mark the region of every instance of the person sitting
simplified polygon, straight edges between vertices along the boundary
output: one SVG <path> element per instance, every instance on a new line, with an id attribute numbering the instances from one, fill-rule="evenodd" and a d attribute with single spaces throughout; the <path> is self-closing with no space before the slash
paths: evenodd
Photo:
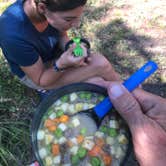
<path id="1" fill-rule="evenodd" d="M 88 55 L 86 45 L 81 43 L 81 47 L 83 50 L 83 56 L 77 57 L 73 56 L 73 50 L 75 47 L 74 43 L 66 52 L 64 49 L 66 44 L 69 40 L 67 33 L 68 30 L 79 25 L 81 16 L 85 7 L 87 0 L 46 0 L 17 0 L 3 12 L 0 18 L 0 43 L 3 53 L 7 60 L 13 74 L 14 74 L 19 78 L 20 82 L 31 88 L 39 91 L 43 91 L 57 88 L 71 83 L 82 82 L 88 82 L 100 85 L 106 87 L 107 81 L 116 80 L 120 80 L 119 74 L 115 72 L 110 62 L 104 56 L 99 53 L 91 53 Z"/>

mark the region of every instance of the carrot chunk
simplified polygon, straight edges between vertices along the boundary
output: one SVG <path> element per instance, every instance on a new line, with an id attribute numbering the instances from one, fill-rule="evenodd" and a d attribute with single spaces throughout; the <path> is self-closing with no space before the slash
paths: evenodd
<path id="1" fill-rule="evenodd" d="M 65 115 L 62 115 L 59 120 L 61 121 L 59 122 L 64 122 L 65 123 L 69 120 L 69 116 Z"/>
<path id="2" fill-rule="evenodd" d="M 84 139 L 84 136 L 83 135 L 79 135 L 78 134 L 77 139 L 78 144 L 82 143 Z"/>
<path id="3" fill-rule="evenodd" d="M 61 121 L 60 120 L 59 118 L 56 118 L 52 120 L 57 124 Z"/>
<path id="4" fill-rule="evenodd" d="M 52 154 L 55 156 L 59 154 L 60 153 L 60 149 L 58 144 L 53 144 L 52 147 Z"/>
<path id="5" fill-rule="evenodd" d="M 100 146 L 95 145 L 92 149 L 92 150 L 89 151 L 89 155 L 92 156 L 98 156 L 102 154 L 103 152 L 103 151 Z"/>
<path id="6" fill-rule="evenodd" d="M 105 153 L 102 157 L 103 161 L 105 165 L 106 166 L 110 166 L 112 161 L 112 159 L 110 155 L 106 154 Z"/>
<path id="7" fill-rule="evenodd" d="M 48 128 L 55 125 L 55 122 L 52 120 L 48 119 L 46 120 L 45 121 L 44 126 Z"/>
<path id="8" fill-rule="evenodd" d="M 54 132 L 57 128 L 55 125 L 53 126 L 48 127 L 48 129 L 50 132 Z"/>

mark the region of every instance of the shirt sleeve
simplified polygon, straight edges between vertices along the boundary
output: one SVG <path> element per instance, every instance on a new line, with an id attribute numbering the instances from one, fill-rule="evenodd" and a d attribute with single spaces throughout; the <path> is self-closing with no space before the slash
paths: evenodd
<path id="1" fill-rule="evenodd" d="M 20 66 L 30 66 L 37 62 L 38 58 L 39 58 L 39 54 L 38 53 L 35 49 L 35 47 L 31 44 L 23 40 L 13 39 L 6 39 L 1 42 L 1 45 L 3 52 L 7 59 L 19 65 Z"/>

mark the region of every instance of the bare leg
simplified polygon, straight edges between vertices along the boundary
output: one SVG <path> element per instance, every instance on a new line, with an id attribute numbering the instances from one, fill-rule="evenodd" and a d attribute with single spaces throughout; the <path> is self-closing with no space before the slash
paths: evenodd
<path id="1" fill-rule="evenodd" d="M 99 77 L 94 77 L 89 79 L 88 79 L 84 82 L 95 84 L 105 88 L 107 88 L 109 84 L 109 81 L 105 81 L 103 78 Z"/>
<path id="2" fill-rule="evenodd" d="M 98 53 L 97 54 L 93 54 L 92 56 L 92 60 L 90 64 L 98 73 L 97 75 L 98 77 L 102 77 L 104 80 L 109 81 L 120 81 L 121 79 L 120 80 L 120 75 L 116 72 L 115 71 L 112 66 L 110 62 L 102 55 Z"/>

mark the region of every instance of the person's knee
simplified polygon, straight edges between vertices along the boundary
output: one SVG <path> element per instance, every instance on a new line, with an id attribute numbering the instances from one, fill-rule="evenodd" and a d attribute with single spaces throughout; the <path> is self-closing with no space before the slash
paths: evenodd
<path id="1" fill-rule="evenodd" d="M 93 55 L 93 60 L 94 58 L 93 63 L 93 65 L 96 71 L 98 71 L 98 73 L 105 73 L 110 71 L 110 67 L 112 67 L 109 61 L 102 55 Z"/>

